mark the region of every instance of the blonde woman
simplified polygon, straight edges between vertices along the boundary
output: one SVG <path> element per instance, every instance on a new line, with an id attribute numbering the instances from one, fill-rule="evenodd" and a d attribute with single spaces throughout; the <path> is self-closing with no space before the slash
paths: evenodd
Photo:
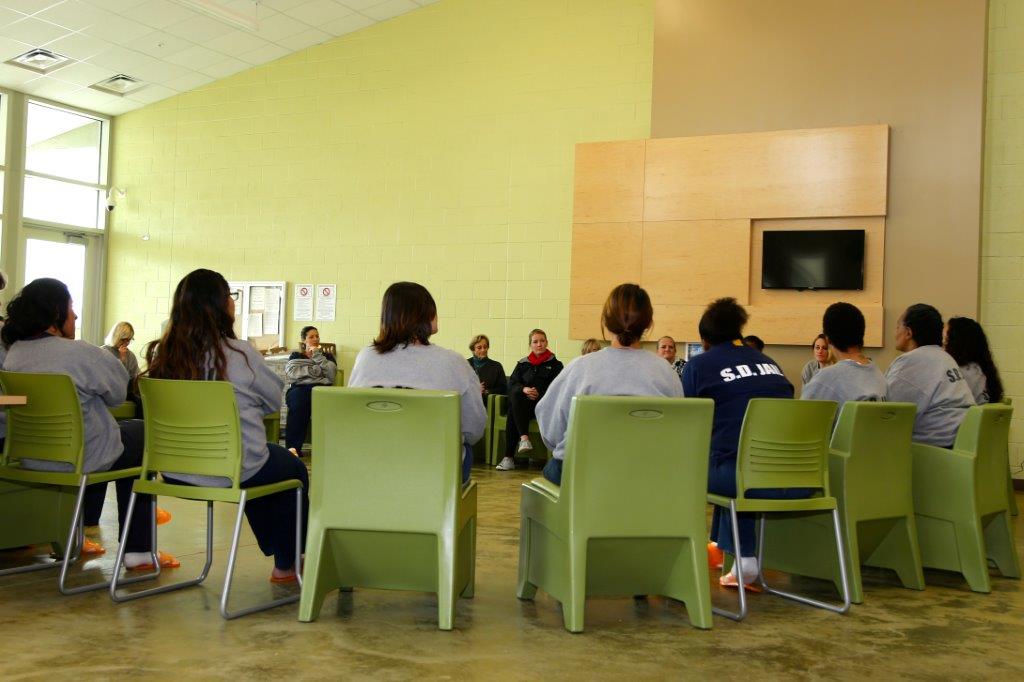
<path id="1" fill-rule="evenodd" d="M 103 347 L 117 357 L 128 373 L 130 380 L 134 381 L 138 376 L 140 372 L 139 364 L 136 355 L 128 348 L 134 337 L 134 328 L 128 321 L 120 321 L 113 326 L 107 336 Z"/>
<path id="2" fill-rule="evenodd" d="M 585 355 L 595 352 L 600 351 L 602 348 L 600 341 L 594 338 L 589 338 L 582 343 L 580 354 Z"/>

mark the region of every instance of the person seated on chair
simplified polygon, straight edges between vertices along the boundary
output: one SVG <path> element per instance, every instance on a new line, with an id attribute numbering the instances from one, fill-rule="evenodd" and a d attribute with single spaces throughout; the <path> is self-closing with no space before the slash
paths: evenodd
<path id="1" fill-rule="evenodd" d="M 658 340 L 657 351 L 658 356 L 666 360 L 671 367 L 677 374 L 680 378 L 687 361 L 681 358 L 677 358 L 677 348 L 675 340 L 670 336 L 663 336 Z"/>
<path id="2" fill-rule="evenodd" d="M 802 385 L 806 385 L 818 371 L 824 367 L 829 366 L 835 363 L 835 357 L 831 354 L 828 341 L 825 334 L 819 334 L 812 344 L 813 359 L 807 362 L 802 369 L 801 374 Z"/>
<path id="3" fill-rule="evenodd" d="M 472 447 L 483 435 L 487 416 L 480 400 L 480 379 L 467 362 L 456 352 L 430 343 L 429 338 L 438 331 L 437 307 L 428 290 L 420 284 L 411 282 L 396 282 L 389 286 L 383 295 L 379 333 L 371 345 L 361 350 L 356 358 L 349 383 L 350 387 L 400 388 L 456 391 L 460 393 L 460 411 L 463 442 L 462 463 L 462 483 L 469 481 L 472 460 Z"/>
<path id="4" fill-rule="evenodd" d="M 759 337 L 755 335 L 747 335 L 742 340 L 744 344 L 760 352 L 764 352 L 765 345 L 764 341 Z"/>
<path id="5" fill-rule="evenodd" d="M 943 347 L 958 364 L 962 375 L 970 388 L 976 404 L 1000 403 L 1005 395 L 999 372 L 994 362 L 985 332 L 977 321 L 966 317 L 954 317 L 949 319 L 944 330 Z"/>
<path id="6" fill-rule="evenodd" d="M 715 404 L 712 432 L 708 482 L 708 493 L 736 497 L 736 469 L 739 438 L 748 402 L 753 398 L 793 398 L 794 388 L 773 359 L 742 343 L 742 330 L 748 320 L 748 314 L 735 298 L 720 298 L 708 305 L 699 321 L 699 332 L 705 352 L 696 355 L 687 363 L 682 376 L 683 391 L 686 397 L 711 398 Z M 721 566 L 723 551 L 741 557 L 744 583 L 752 583 L 758 575 L 753 514 L 740 514 L 738 531 L 740 546 L 739 551 L 734 547 L 729 512 L 716 506 L 714 510 L 709 548 L 709 561 L 715 566 Z M 781 490 L 747 491 L 748 497 L 783 497 Z M 737 585 L 735 569 L 720 579 L 721 585 L 732 586 Z M 785 496 L 809 496 L 812 491 L 786 491 Z"/>
<path id="7" fill-rule="evenodd" d="M 75 340 L 75 322 L 77 318 L 67 285 L 55 279 L 41 277 L 26 285 L 7 306 L 7 319 L 0 333 L 8 352 L 2 366 L 5 371 L 69 375 L 76 388 L 81 406 L 84 442 L 82 471 L 88 473 L 136 467 L 142 462 L 144 433 L 142 420 L 115 421 L 108 409 L 125 402 L 128 376 L 124 366 L 110 353 L 85 341 Z M 152 514 L 149 496 L 140 496 L 127 533 L 125 564 L 131 570 L 151 569 L 152 536 L 151 531 Z M 83 518 L 99 518 L 106 490 L 106 483 L 88 486 L 83 505 Z M 119 530 L 124 530 L 133 481 L 130 477 L 116 480 Z M 24 468 L 43 471 L 69 471 L 69 464 L 22 458 Z M 82 549 L 83 554 L 102 554 L 105 550 L 97 543 L 86 540 Z M 173 556 L 160 552 L 158 556 L 162 567 L 178 567 L 178 562 Z"/>
<path id="8" fill-rule="evenodd" d="M 580 355 L 586 355 L 602 350 L 602 343 L 596 338 L 588 338 L 581 344 Z"/>
<path id="9" fill-rule="evenodd" d="M 614 288 L 605 303 L 602 313 L 602 329 L 612 333 L 611 346 L 598 353 L 589 354 L 575 359 L 554 379 L 543 398 L 537 403 L 536 412 L 542 438 L 552 450 L 554 456 L 544 465 L 543 476 L 560 486 L 570 409 L 573 397 L 580 395 L 617 395 L 671 397 L 682 397 L 682 388 L 678 376 L 670 365 L 659 357 L 641 349 L 641 339 L 653 324 L 653 309 L 647 292 L 637 284 L 627 283 Z"/>
<path id="10" fill-rule="evenodd" d="M 528 336 L 531 350 L 527 356 L 519 360 L 509 380 L 509 396 L 506 429 L 506 444 L 505 455 L 495 469 L 505 471 L 515 469 L 514 454 L 531 451 L 533 447 L 529 437 L 530 422 L 535 418 L 535 411 L 538 401 L 543 397 L 551 383 L 563 369 L 563 365 L 548 348 L 548 340 L 545 332 L 540 329 L 533 329 Z"/>
<path id="11" fill-rule="evenodd" d="M 472 339 L 468 347 L 472 354 L 467 361 L 476 373 L 479 380 L 481 396 L 485 405 L 490 394 L 506 395 L 507 391 L 507 381 L 502 364 L 488 357 L 489 347 L 489 339 L 486 335 L 480 334 Z"/>
<path id="12" fill-rule="evenodd" d="M 198 269 L 189 273 L 178 283 L 173 296 L 169 323 L 160 339 L 148 343 L 145 354 L 148 369 L 144 375 L 155 379 L 226 381 L 233 385 L 240 422 L 243 452 L 240 487 L 247 488 L 298 479 L 303 485 L 302 527 L 305 534 L 308 511 L 308 474 L 303 462 L 276 443 L 267 443 L 263 416 L 280 411 L 283 384 L 250 343 L 237 339 L 233 329 L 235 305 L 226 281 L 219 273 L 206 269 Z M 246 505 L 245 513 L 261 551 L 267 556 L 274 555 L 271 582 L 291 582 L 295 580 L 295 542 L 296 504 L 293 490 L 287 490 L 249 501 Z M 168 483 L 226 488 L 230 482 L 226 478 L 160 472 Z"/>
<path id="13" fill-rule="evenodd" d="M 285 367 L 285 374 L 292 383 L 285 396 L 288 412 L 285 433 L 285 447 L 296 456 L 300 454 L 310 422 L 311 412 L 312 390 L 314 386 L 322 385 L 333 386 L 337 372 L 337 365 L 334 356 L 321 350 L 318 328 L 311 326 L 304 326 L 300 333 L 300 351 L 291 353 Z"/>
<path id="14" fill-rule="evenodd" d="M 832 352 L 837 361 L 834 365 L 821 368 L 802 389 L 801 399 L 832 400 L 838 403 L 837 420 L 844 402 L 849 401 L 885 401 L 887 392 L 887 382 L 878 367 L 863 352 L 865 319 L 859 308 L 849 303 L 840 302 L 830 305 L 825 311 L 822 324 Z"/>
<path id="15" fill-rule="evenodd" d="M 895 338 L 897 350 L 904 353 L 892 362 L 886 374 L 888 386 L 887 400 L 893 402 L 911 402 L 917 405 L 913 434 L 913 441 L 946 448 L 952 447 L 959 427 L 969 407 L 975 404 L 969 384 L 965 381 L 956 360 L 941 348 L 943 325 L 941 314 L 932 306 L 920 303 L 909 306 L 897 322 Z"/>

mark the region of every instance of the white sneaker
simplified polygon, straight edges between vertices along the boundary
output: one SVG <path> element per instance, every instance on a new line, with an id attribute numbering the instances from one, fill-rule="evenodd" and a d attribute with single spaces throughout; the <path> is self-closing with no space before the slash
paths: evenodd
<path id="1" fill-rule="evenodd" d="M 521 453 L 527 451 L 532 451 L 533 449 L 532 443 L 529 439 L 523 440 L 521 439 L 518 444 L 517 453 Z"/>
<path id="2" fill-rule="evenodd" d="M 513 458 L 506 455 L 496 467 L 497 470 L 504 471 L 515 470 L 515 464 Z"/>

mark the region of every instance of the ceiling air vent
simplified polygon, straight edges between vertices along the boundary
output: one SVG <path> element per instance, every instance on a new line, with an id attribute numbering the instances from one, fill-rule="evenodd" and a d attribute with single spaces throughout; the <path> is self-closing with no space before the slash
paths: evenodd
<path id="1" fill-rule="evenodd" d="M 70 58 L 52 52 L 42 48 L 36 48 L 9 60 L 5 63 L 20 67 L 41 74 L 47 74 L 71 62 Z"/>
<path id="2" fill-rule="evenodd" d="M 133 77 L 123 74 L 119 74 L 89 86 L 91 88 L 109 94 L 120 96 L 124 96 L 135 92 L 146 86 L 145 83 Z"/>

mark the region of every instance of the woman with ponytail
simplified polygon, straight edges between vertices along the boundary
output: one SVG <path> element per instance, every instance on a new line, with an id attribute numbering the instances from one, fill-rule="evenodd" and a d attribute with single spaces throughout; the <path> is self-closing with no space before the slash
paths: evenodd
<path id="1" fill-rule="evenodd" d="M 612 335 L 611 345 L 597 352 L 581 356 L 570 363 L 551 384 L 546 394 L 537 406 L 536 412 L 542 438 L 553 450 L 553 457 L 544 468 L 543 475 L 553 483 L 560 484 L 569 414 L 572 398 L 578 395 L 620 395 L 670 397 L 683 397 L 679 376 L 660 356 L 641 350 L 641 339 L 653 324 L 653 308 L 647 292 L 637 284 L 621 284 L 613 290 L 604 304 L 601 327 Z"/>

